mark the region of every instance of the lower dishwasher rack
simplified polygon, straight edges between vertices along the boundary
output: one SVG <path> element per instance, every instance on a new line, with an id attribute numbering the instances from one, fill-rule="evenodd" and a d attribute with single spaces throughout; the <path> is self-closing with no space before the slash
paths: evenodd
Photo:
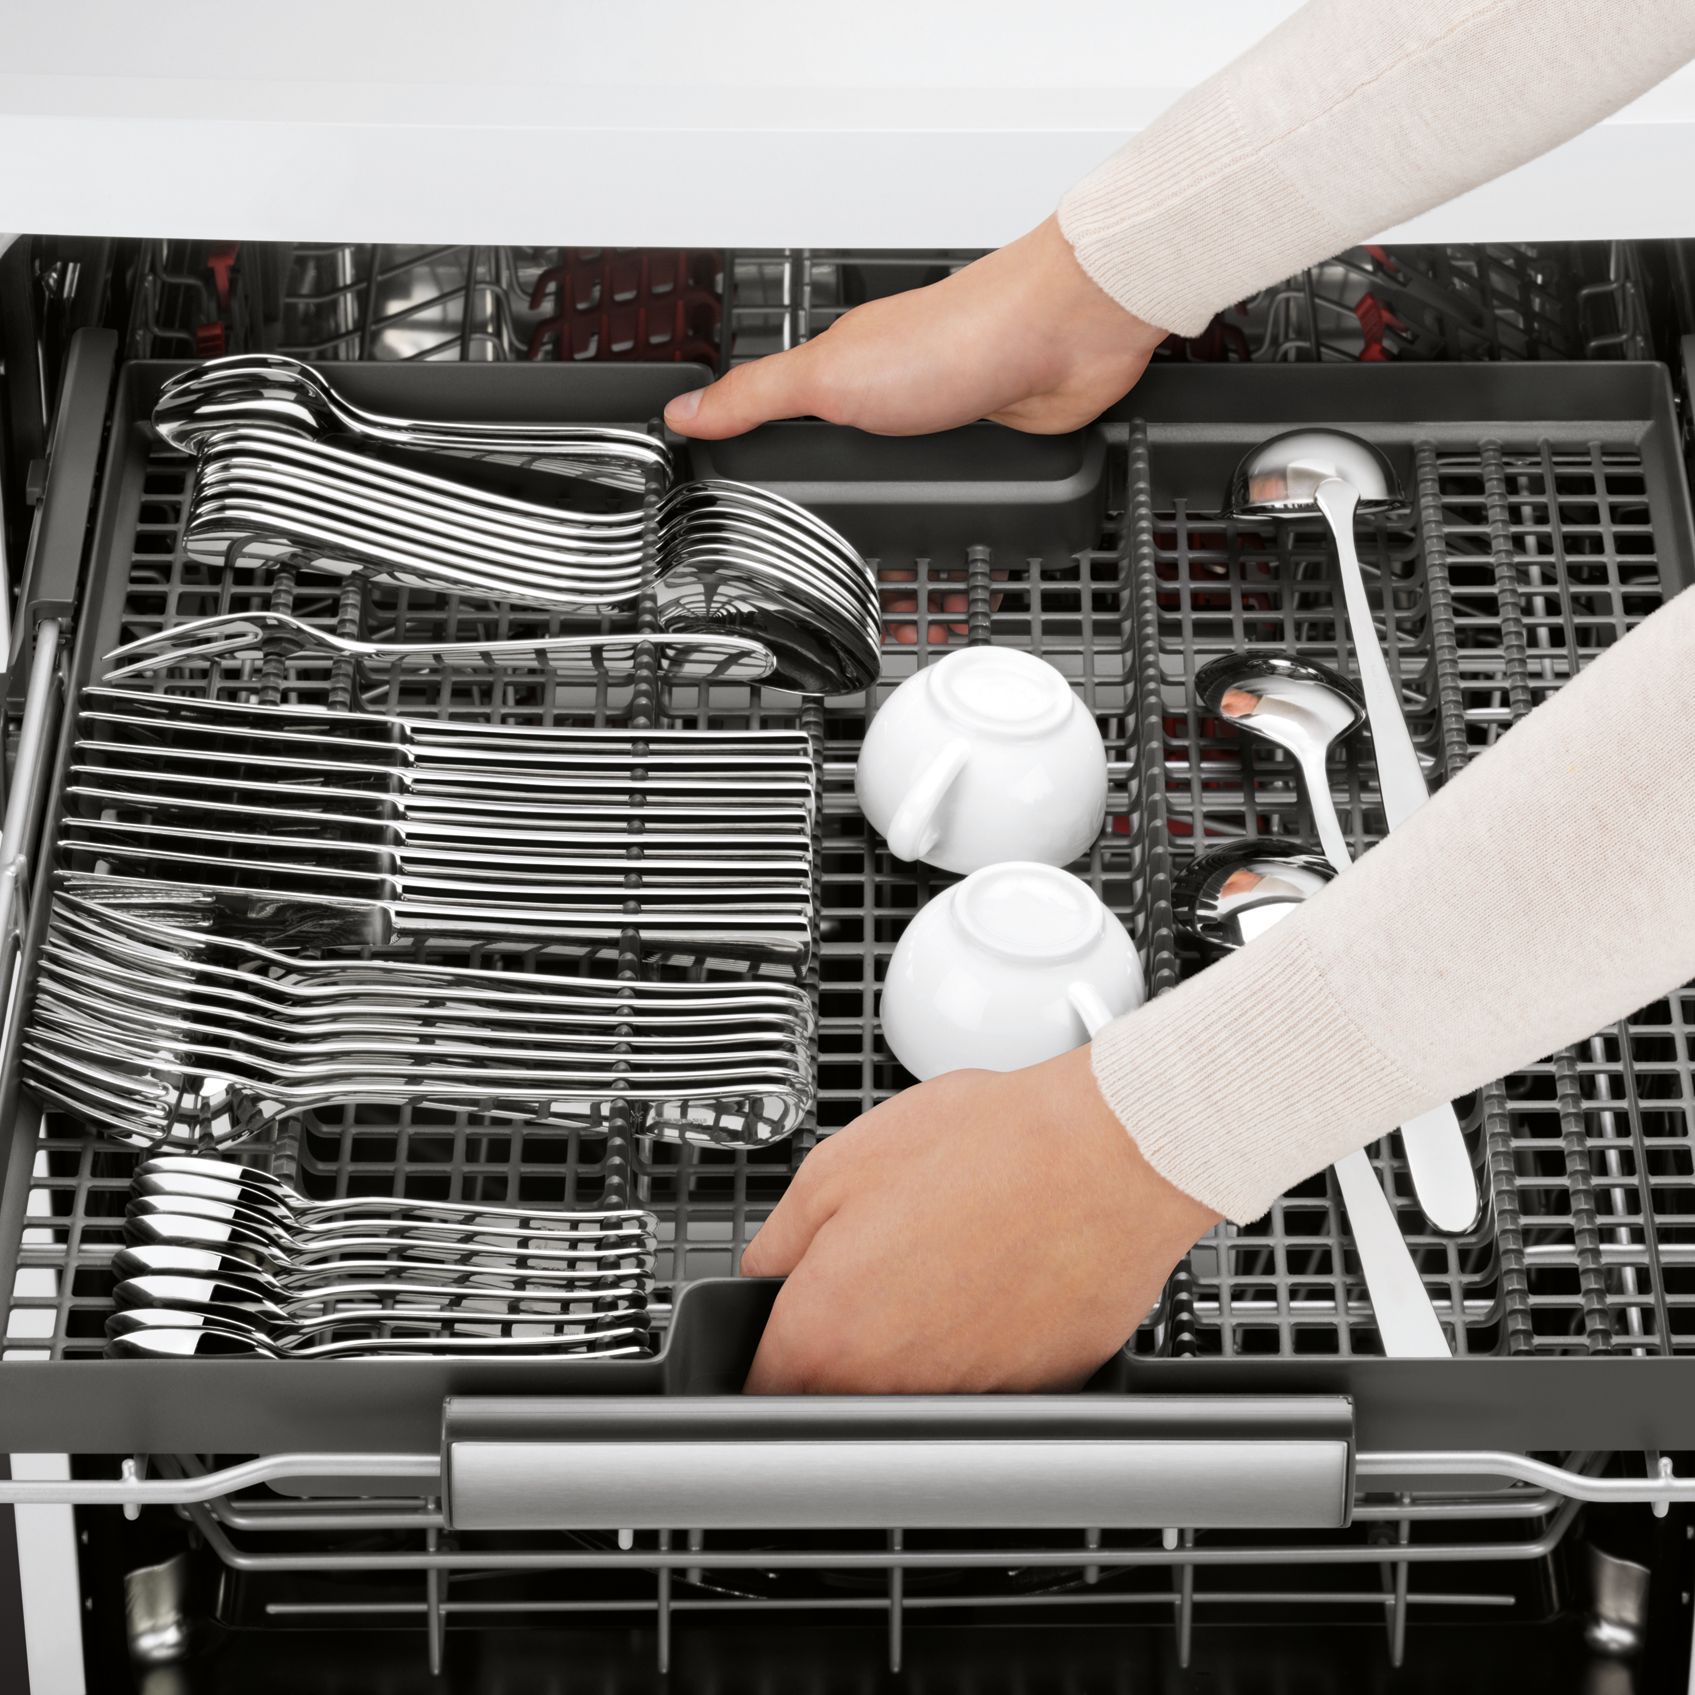
<path id="1" fill-rule="evenodd" d="M 1418 743 L 1449 774 L 1545 693 L 1695 577 L 1695 545 L 1665 370 L 1647 365 L 1157 370 L 1102 423 L 1068 438 L 1021 438 L 986 425 L 923 441 L 885 441 L 806 421 L 687 451 L 695 472 L 763 482 L 811 505 L 881 563 L 887 627 L 884 678 L 869 698 L 816 704 L 749 687 L 567 690 L 529 676 L 406 677 L 384 706 L 530 722 L 807 725 L 823 771 L 817 1121 L 789 1147 L 740 1154 L 478 1121 L 463 1114 L 344 1112 L 303 1118 L 251 1153 L 316 1197 L 386 1192 L 538 1204 L 641 1203 L 661 1219 L 660 1284 L 677 1295 L 657 1354 L 629 1361 L 121 1362 L 99 1357 L 133 1153 L 95 1145 L 18 1090 L 19 1007 L 9 1017 L 0 1080 L 9 1143 L 0 1198 L 0 1285 L 10 1290 L 0 1381 L 0 1435 L 9 1451 L 156 1457 L 108 1483 L 114 1461 L 87 1460 L 78 1483 L 5 1486 L 5 1498 L 189 1502 L 237 1565 L 269 1569 L 238 1537 L 273 1525 L 296 1536 L 379 1530 L 422 1536 L 394 1569 L 444 1573 L 478 1563 L 438 1538 L 528 1533 L 454 1497 L 443 1413 L 607 1397 L 655 1409 L 657 1441 L 690 1439 L 705 1474 L 749 1436 L 755 1414 L 735 1396 L 774 1291 L 733 1277 L 738 1254 L 810 1144 L 904 1084 L 874 1024 L 879 975 L 906 919 L 947 878 L 892 861 L 852 806 L 852 760 L 876 701 L 926 659 L 968 640 L 1022 645 L 1058 665 L 1098 718 L 1114 774 L 1106 829 L 1078 869 L 1129 923 L 1155 993 L 1195 966 L 1175 945 L 1168 898 L 1172 876 L 1204 840 L 1245 833 L 1308 834 L 1291 766 L 1223 736 L 1189 700 L 1194 668 L 1241 644 L 1346 665 L 1344 625 L 1326 548 L 1309 530 L 1219 517 L 1222 492 L 1242 450 L 1281 428 L 1334 423 L 1372 439 L 1396 462 L 1412 507 L 1363 527 L 1360 550 L 1387 607 L 1384 636 Z M 1691 1163 L 1694 995 L 1681 993 L 1461 1104 L 1490 1205 L 1473 1233 L 1452 1239 L 1426 1230 L 1393 1142 L 1372 1152 L 1457 1356 L 1450 1362 L 1384 1360 L 1329 1176 L 1302 1185 L 1251 1228 L 1218 1230 L 1193 1250 L 1134 1339 L 1084 1393 L 1002 1410 L 1006 1479 L 1048 1488 L 1038 1437 L 1046 1419 L 1081 1421 L 1086 1460 L 1133 1491 L 1140 1440 L 1156 1474 L 1166 1450 L 1141 1425 L 1205 1401 L 1233 1425 L 1142 1494 L 1065 1533 L 960 1477 L 902 1528 L 734 1545 L 750 1520 L 698 1512 L 696 1531 L 731 1534 L 721 1569 L 953 1570 L 1160 1567 L 1377 1561 L 1374 1525 L 1441 1519 L 1515 1527 L 1503 1545 L 1539 1559 L 1579 1499 L 1682 1500 L 1692 1484 L 1667 1472 L 1594 1477 L 1596 1452 L 1679 1450 L 1695 1385 L 1695 1170 Z M 360 590 L 205 571 L 184 558 L 180 530 L 190 464 L 161 448 L 144 422 L 170 363 L 124 366 L 113 399 L 88 361 L 62 428 L 108 438 L 84 581 L 75 618 L 67 690 L 99 674 L 102 653 L 165 622 L 288 601 L 295 614 L 355 628 L 369 601 Z M 340 366 L 336 380 L 358 404 L 418 415 L 590 418 L 647 425 L 698 368 Z M 268 660 L 257 671 L 187 666 L 153 680 L 175 694 L 346 701 L 349 680 L 329 665 Z M 625 1445 L 633 1544 L 552 1549 L 550 1566 L 690 1571 L 689 1525 L 634 1514 L 644 1449 Z M 1218 1505 L 1232 1441 L 1285 1441 L 1251 1530 L 1309 1530 L 1319 1541 L 1206 1541 L 1239 1522 L 1241 1491 Z M 971 1401 L 914 1435 L 901 1404 L 865 1401 L 814 1446 L 825 1465 L 854 1443 L 970 1440 Z M 496 610 L 387 590 L 381 609 L 414 636 L 504 624 Z M 1382 833 L 1373 771 L 1355 749 L 1342 770 L 1341 814 L 1359 848 Z M 40 787 L 49 838 L 71 734 L 64 714 Z M 46 914 L 24 900 L 19 1006 L 25 1003 Z M 1396 1556 L 1403 1566 L 1475 1554 L 1495 1530 Z M 240 1489 L 288 1481 L 310 1497 L 249 1512 Z M 1025 1526 L 1017 1545 L 982 1539 L 1000 1510 Z M 179 1456 L 268 1455 L 233 1473 Z M 805 1470 L 774 1521 L 808 1508 Z M 280 1556 L 316 1570 L 324 1548 Z"/>

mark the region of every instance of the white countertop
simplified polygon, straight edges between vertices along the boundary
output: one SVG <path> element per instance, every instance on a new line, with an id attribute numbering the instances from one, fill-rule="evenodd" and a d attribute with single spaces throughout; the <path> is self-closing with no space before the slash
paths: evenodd
<path id="1" fill-rule="evenodd" d="M 415 0 L 292 0 L 269 6 L 223 0 L 0 0 L 0 231 L 216 238 L 737 246 L 980 247 L 997 244 L 1043 217 L 1069 183 L 1295 4 L 1295 0 L 859 0 L 828 10 L 781 0 Z M 1695 233 L 1695 66 L 1605 124 L 1531 165 L 1388 234 L 1427 240 L 1592 238 Z"/>

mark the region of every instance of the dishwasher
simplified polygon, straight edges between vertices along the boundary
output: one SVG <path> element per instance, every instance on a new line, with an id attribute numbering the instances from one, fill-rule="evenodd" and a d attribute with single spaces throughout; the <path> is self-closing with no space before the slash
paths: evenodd
<path id="1" fill-rule="evenodd" d="M 1087 430 L 1044 439 L 983 427 L 896 441 L 800 419 L 730 442 L 669 444 L 692 476 L 732 478 L 793 499 L 838 529 L 879 573 L 885 639 L 874 687 L 823 701 L 755 683 L 634 676 L 599 685 L 425 668 L 389 681 L 382 710 L 531 727 L 801 733 L 813 761 L 811 949 L 799 979 L 815 1006 L 815 1104 L 793 1137 L 741 1149 L 662 1140 L 619 1105 L 590 1128 L 440 1106 L 333 1106 L 286 1114 L 228 1152 L 315 1203 L 369 1196 L 540 1208 L 641 1208 L 655 1219 L 650 1341 L 631 1358 L 107 1361 L 103 1354 L 137 1153 L 40 1106 L 21 1083 L 23 1034 L 40 979 L 79 698 L 114 648 L 206 616 L 272 610 L 353 637 L 372 614 L 370 587 L 208 569 L 183 545 L 195 465 L 148 424 L 163 390 L 203 360 L 258 351 L 303 359 L 375 413 L 493 423 L 557 418 L 658 434 L 665 399 L 733 363 L 803 341 L 855 303 L 945 275 L 963 251 L 530 248 L 30 239 L 0 254 L 0 493 L 12 623 L 0 893 L 7 1142 L 0 1191 L 0 1429 L 10 1456 L 0 1601 L 16 1690 L 683 1690 L 1429 1689 L 1462 1677 L 1612 1693 L 1687 1685 L 1695 1550 L 1695 1140 L 1695 988 L 1457 1103 L 1485 1206 L 1462 1235 L 1427 1226 L 1396 1137 L 1370 1152 L 1454 1358 L 1386 1359 L 1332 1175 L 1311 1178 L 1250 1227 L 1220 1226 L 1192 1249 L 1126 1347 L 1077 1395 L 746 1402 L 738 1397 L 774 1288 L 736 1275 L 740 1253 L 810 1146 L 908 1083 L 877 1026 L 878 988 L 907 920 L 953 878 L 894 859 L 854 804 L 853 765 L 871 715 L 901 680 L 963 644 L 1021 647 L 1057 667 L 1100 727 L 1111 781 L 1105 827 L 1075 869 L 1129 928 L 1154 995 L 1203 964 L 1173 919 L 1173 881 L 1205 845 L 1240 836 L 1312 836 L 1292 757 L 1228 733 L 1190 698 L 1199 666 L 1240 646 L 1350 668 L 1336 572 L 1320 535 L 1223 510 L 1232 467 L 1266 436 L 1314 424 L 1353 431 L 1388 456 L 1406 499 L 1357 530 L 1416 745 L 1446 777 L 1695 575 L 1688 436 L 1695 254 L 1675 242 L 1360 248 L 1220 315 L 1202 337 L 1168 343 L 1138 389 Z M 360 690 L 351 659 L 274 653 L 186 658 L 123 685 L 193 699 L 346 709 Z M 1347 752 L 1342 822 L 1357 851 L 1386 829 L 1372 760 Z M 438 599 L 399 589 L 382 612 L 420 641 L 449 638 Z M 637 978 L 642 953 L 625 944 L 589 963 Z M 758 982 L 762 966 L 714 960 L 714 980 Z"/>

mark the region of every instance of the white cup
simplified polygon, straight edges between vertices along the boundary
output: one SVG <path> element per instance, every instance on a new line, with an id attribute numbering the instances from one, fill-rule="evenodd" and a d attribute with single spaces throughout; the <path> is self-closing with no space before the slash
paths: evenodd
<path id="1" fill-rule="evenodd" d="M 1139 1006 L 1146 996 L 1140 961 L 1127 930 L 1080 878 L 1045 864 L 1015 862 L 986 867 L 947 889 L 920 909 L 907 926 L 890 960 L 880 1003 L 880 1018 L 887 1046 L 899 1062 L 919 1080 L 964 1067 L 1009 1070 L 1041 1062 L 1077 1047 L 1110 1020 Z"/>
<path id="2" fill-rule="evenodd" d="M 923 668 L 899 686 L 873 717 L 856 768 L 856 793 L 861 809 L 898 858 L 962 872 L 1009 860 L 1065 865 L 1087 850 L 1101 831 L 1107 792 L 1106 755 L 1093 718 L 1058 671 L 1041 659 L 1017 649 L 978 647 L 959 651 Z"/>

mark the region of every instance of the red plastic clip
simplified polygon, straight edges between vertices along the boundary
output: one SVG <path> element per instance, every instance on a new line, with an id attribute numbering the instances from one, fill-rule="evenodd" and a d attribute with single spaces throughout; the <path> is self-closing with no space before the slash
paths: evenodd
<path id="1" fill-rule="evenodd" d="M 1405 326 L 1392 309 L 1371 292 L 1366 292 L 1356 303 L 1353 309 L 1362 331 L 1364 342 L 1359 358 L 1364 362 L 1380 362 L 1392 357 L 1385 345 L 1386 334 L 1391 330 L 1400 331 Z"/>
<path id="2" fill-rule="evenodd" d="M 216 244 L 208 250 L 206 264 L 213 280 L 220 316 L 227 315 L 230 309 L 232 272 L 240 252 L 241 242 Z"/>
<path id="3" fill-rule="evenodd" d="M 194 332 L 196 355 L 202 358 L 209 358 L 223 355 L 227 349 L 226 334 L 224 324 L 215 322 L 197 325 Z"/>

